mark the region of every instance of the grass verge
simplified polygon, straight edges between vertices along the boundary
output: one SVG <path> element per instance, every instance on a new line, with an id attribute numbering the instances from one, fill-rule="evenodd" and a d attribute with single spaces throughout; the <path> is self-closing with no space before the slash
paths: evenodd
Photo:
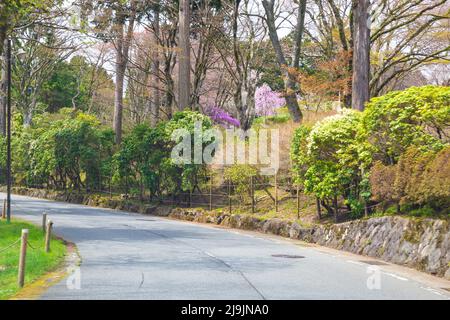
<path id="1" fill-rule="evenodd" d="M 2 251 L 20 238 L 22 229 L 29 229 L 29 244 L 27 251 L 25 285 L 29 284 L 45 274 L 56 269 L 64 260 L 66 252 L 66 247 L 63 242 L 54 238 L 51 244 L 51 253 L 45 253 L 44 246 L 44 234 L 42 229 L 23 221 L 15 220 L 8 224 L 2 220 L 0 222 L 0 300 L 5 300 L 10 298 L 20 291 L 20 289 L 17 284 L 18 264 L 19 259 L 20 241 L 6 250 Z"/>

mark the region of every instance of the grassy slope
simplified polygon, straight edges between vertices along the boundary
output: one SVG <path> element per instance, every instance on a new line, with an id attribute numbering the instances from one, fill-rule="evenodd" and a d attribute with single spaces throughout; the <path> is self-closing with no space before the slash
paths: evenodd
<path id="1" fill-rule="evenodd" d="M 28 284 L 37 279 L 41 276 L 57 267 L 64 259 L 66 248 L 64 244 L 58 240 L 53 240 L 51 244 L 51 252 L 47 254 L 44 250 L 44 235 L 41 229 L 35 226 L 25 222 L 16 220 L 9 224 L 2 220 L 0 222 L 0 251 L 21 237 L 21 229 L 29 229 L 29 242 L 32 247 L 28 247 L 27 252 L 25 284 Z M 18 292 L 17 280 L 19 253 L 20 243 L 0 253 L 0 300 L 8 299 Z"/>

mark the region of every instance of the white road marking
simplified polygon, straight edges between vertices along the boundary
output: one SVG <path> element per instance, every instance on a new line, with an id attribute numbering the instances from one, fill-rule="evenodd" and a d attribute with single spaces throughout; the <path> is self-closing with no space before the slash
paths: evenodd
<path id="1" fill-rule="evenodd" d="M 437 290 L 429 287 L 420 287 L 423 289 L 435 294 L 441 296 L 445 296 L 443 297 L 447 296 L 443 294 Z"/>
<path id="2" fill-rule="evenodd" d="M 404 278 L 394 274 L 386 272 L 383 272 L 383 274 L 387 275 L 402 281 L 410 281 L 406 278 Z"/>

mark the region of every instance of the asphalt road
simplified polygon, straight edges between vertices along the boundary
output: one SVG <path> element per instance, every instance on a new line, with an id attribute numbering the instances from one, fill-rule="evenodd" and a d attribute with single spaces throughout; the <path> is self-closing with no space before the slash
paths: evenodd
<path id="1" fill-rule="evenodd" d="M 348 256 L 330 253 L 316 248 L 268 237 L 159 218 L 78 205 L 54 202 L 18 196 L 13 196 L 13 215 L 40 224 L 42 211 L 47 211 L 54 222 L 56 233 L 77 245 L 82 262 L 79 277 L 72 277 L 69 287 L 65 279 L 43 294 L 42 299 L 234 299 L 424 299 L 450 299 L 450 292 L 434 289 L 419 281 L 385 271 L 383 266 L 375 266 L 364 263 L 365 257 L 349 260 Z M 4 198 L 5 194 L 0 194 L 0 199 Z"/>

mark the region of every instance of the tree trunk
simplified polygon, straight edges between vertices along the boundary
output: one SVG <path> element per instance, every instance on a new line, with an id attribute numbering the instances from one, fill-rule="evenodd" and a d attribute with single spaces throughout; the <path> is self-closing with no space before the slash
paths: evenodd
<path id="1" fill-rule="evenodd" d="M 180 0 L 179 9 L 179 43 L 180 47 L 179 70 L 179 77 L 178 81 L 179 93 L 178 101 L 179 109 L 184 110 L 190 107 L 189 105 L 190 101 L 190 71 L 191 69 L 190 60 L 190 11 L 189 0 Z"/>
<path id="2" fill-rule="evenodd" d="M 123 105 L 124 78 L 129 56 L 129 51 L 133 35 L 135 18 L 136 18 L 136 1 L 132 1 L 129 16 L 129 21 L 126 34 L 124 37 L 125 17 L 125 12 L 118 12 L 119 20 L 115 27 L 117 28 L 116 33 L 117 38 L 116 43 L 116 76 L 115 97 L 114 120 L 113 125 L 116 137 L 116 144 L 120 144 L 122 140 Z"/>
<path id="3" fill-rule="evenodd" d="M 6 55 L 4 54 L 3 56 L 1 68 L 1 72 L 0 93 L 0 135 L 5 136 L 6 136 L 6 121 L 7 99 L 7 76 Z M 4 43 L 6 44 L 6 40 Z M 3 51 L 6 52 L 6 50 Z"/>
<path id="4" fill-rule="evenodd" d="M 370 0 L 355 0 L 354 11 L 354 33 L 353 66 L 352 102 L 352 108 L 358 110 L 363 111 L 367 102 L 369 101 L 370 97 L 369 87 L 370 69 L 370 40 L 369 17 L 368 8 L 369 10 Z"/>
<path id="5" fill-rule="evenodd" d="M 160 28 L 160 20 L 159 3 L 157 3 L 155 8 L 154 33 L 155 31 L 154 38 L 154 47 L 155 45 L 152 64 L 153 89 L 151 109 L 151 126 L 154 127 L 156 126 L 159 120 L 160 102 L 160 81 L 159 74 L 160 64 L 159 55 L 158 40 Z"/>
<path id="6" fill-rule="evenodd" d="M 288 109 L 294 122 L 301 122 L 302 118 L 302 113 L 299 107 L 296 95 L 296 82 L 294 76 L 288 71 L 288 64 L 284 55 L 277 32 L 274 10 L 274 0 L 263 0 L 262 2 L 266 15 L 266 20 L 270 38 L 276 54 L 277 60 L 285 78 L 285 96 Z M 303 10 L 305 9 L 306 1 L 302 0 L 299 6 L 298 22 L 295 40 L 294 48 L 293 67 L 298 67 L 302 39 L 304 27 L 304 14 Z"/>
<path id="7" fill-rule="evenodd" d="M 320 220 L 322 219 L 321 206 L 320 199 L 318 198 L 316 198 L 316 206 L 318 219 Z"/>
<path id="8" fill-rule="evenodd" d="M 122 140 L 122 128 L 123 106 L 123 91 L 124 83 L 125 63 L 123 55 L 123 29 L 125 25 L 121 24 L 116 26 L 118 29 L 117 31 L 118 37 L 116 41 L 116 46 L 115 83 L 114 115 L 113 126 L 114 131 L 115 135 L 116 144 L 120 144 Z"/>

